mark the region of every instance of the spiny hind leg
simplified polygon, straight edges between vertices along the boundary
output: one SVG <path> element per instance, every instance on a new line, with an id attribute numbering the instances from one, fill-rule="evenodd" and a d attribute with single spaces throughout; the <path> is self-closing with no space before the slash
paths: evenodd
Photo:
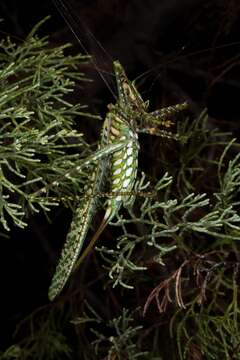
<path id="1" fill-rule="evenodd" d="M 142 133 L 146 133 L 152 135 L 156 135 L 161 137 L 174 139 L 178 140 L 179 138 L 177 134 L 173 134 L 169 129 L 174 123 L 174 115 L 179 112 L 184 110 L 190 105 L 186 102 L 174 105 L 157 110 L 147 114 L 143 119 L 144 125 L 138 128 L 138 132 Z"/>
<path id="2" fill-rule="evenodd" d="M 185 110 L 190 105 L 186 102 L 185 102 L 174 105 L 173 105 L 156 110 L 148 114 L 158 119 L 159 119 L 161 125 L 161 121 L 167 120 L 168 117 L 172 116 L 181 111 Z"/>

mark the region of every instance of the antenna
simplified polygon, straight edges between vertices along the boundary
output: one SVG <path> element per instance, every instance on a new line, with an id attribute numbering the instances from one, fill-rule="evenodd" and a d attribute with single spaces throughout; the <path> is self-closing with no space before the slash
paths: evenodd
<path id="1" fill-rule="evenodd" d="M 79 35 L 80 31 L 79 32 L 79 27 L 84 31 L 90 39 L 94 40 L 94 41 L 105 55 L 113 62 L 112 58 L 111 57 L 107 52 L 102 45 L 96 38 L 94 35 L 82 20 L 78 19 L 78 22 L 73 16 L 70 12 L 68 8 L 65 3 L 61 0 L 52 0 L 52 1 L 56 8 L 59 12 L 77 40 L 83 50 L 88 55 L 88 51 L 86 47 L 81 39 Z M 115 100 L 117 99 L 115 94 L 106 78 L 104 76 L 102 71 L 99 67 L 95 58 L 91 54 L 91 61 L 99 75 L 111 93 Z"/>

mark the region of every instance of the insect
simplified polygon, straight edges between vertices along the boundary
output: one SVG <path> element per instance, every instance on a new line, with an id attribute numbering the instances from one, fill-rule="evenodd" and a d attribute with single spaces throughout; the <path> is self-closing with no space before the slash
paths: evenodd
<path id="1" fill-rule="evenodd" d="M 113 65 L 118 94 L 118 99 L 116 103 L 108 105 L 108 111 L 102 128 L 99 146 L 99 154 L 104 153 L 104 149 L 109 147 L 112 151 L 104 156 L 99 156 L 98 160 L 90 177 L 89 184 L 84 188 L 86 196 L 79 204 L 76 210 L 54 275 L 49 290 L 49 299 L 52 300 L 61 292 L 74 268 L 75 265 L 81 263 L 104 229 L 117 213 L 122 206 L 127 208 L 133 204 L 135 198 L 134 189 L 137 177 L 139 144 L 138 137 L 138 132 L 142 132 L 142 124 L 147 124 L 147 130 L 145 127 L 144 132 L 154 133 L 164 137 L 173 137 L 169 129 L 172 123 L 169 119 L 170 115 L 183 109 L 186 108 L 186 103 L 179 104 L 148 113 L 148 101 L 144 101 L 133 83 L 128 79 L 122 66 L 118 61 L 114 61 Z M 97 202 L 95 194 L 101 192 L 104 186 L 106 179 L 106 173 L 109 174 L 110 191 L 111 196 L 108 200 L 104 217 L 98 229 L 86 249 L 78 259 L 84 243 L 93 217 L 96 211 Z"/>

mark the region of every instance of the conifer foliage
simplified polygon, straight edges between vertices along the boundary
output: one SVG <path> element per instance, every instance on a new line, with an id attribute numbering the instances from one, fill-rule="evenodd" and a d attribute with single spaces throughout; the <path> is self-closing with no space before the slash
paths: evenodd
<path id="1" fill-rule="evenodd" d="M 138 182 L 135 190 L 139 193 L 132 208 L 124 209 L 105 231 L 99 242 L 96 250 L 72 276 L 69 287 L 52 303 L 47 302 L 19 322 L 11 344 L 0 352 L 0 360 L 21 359 L 27 360 L 58 359 L 152 359 L 240 359 L 239 260 L 240 219 L 239 211 L 240 167 L 239 144 L 231 134 L 215 128 L 205 109 L 200 115 L 190 112 L 177 115 L 177 140 L 155 137 L 153 148 L 159 150 L 151 156 L 151 147 L 147 152 L 153 171 L 145 174 L 138 170 Z M 83 196 L 91 165 L 86 159 L 97 161 L 96 149 L 77 128 L 75 119 L 90 120 L 93 125 L 99 120 L 84 104 L 72 104 L 69 95 L 73 92 L 76 83 L 84 88 L 84 84 L 89 81 L 79 69 L 79 64 L 85 64 L 89 59 L 82 55 L 74 56 L 63 54 L 68 45 L 50 48 L 47 38 L 40 39 L 36 34 L 39 24 L 33 30 L 22 44 L 17 45 L 8 37 L 0 43 L 0 190 L 0 220 L 3 235 L 15 227 L 27 228 L 29 215 L 42 212 L 51 220 L 51 209 L 60 204 L 70 208 L 73 213 L 78 199 Z M 104 206 L 104 201 L 100 199 L 98 203 Z"/>

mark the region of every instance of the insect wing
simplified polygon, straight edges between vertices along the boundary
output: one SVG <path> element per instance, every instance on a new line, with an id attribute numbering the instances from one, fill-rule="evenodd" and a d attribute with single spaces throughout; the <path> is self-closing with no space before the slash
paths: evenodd
<path id="1" fill-rule="evenodd" d="M 51 301 L 60 293 L 67 281 L 73 269 L 75 263 L 81 250 L 93 217 L 95 213 L 96 207 L 96 198 L 93 193 L 100 192 L 103 178 L 103 172 L 100 164 L 99 164 L 93 174 L 91 179 L 90 184 L 86 190 L 86 200 L 85 198 L 81 201 L 79 206 L 76 210 L 74 217 L 72 221 L 70 229 L 67 235 L 67 238 L 65 243 L 51 283 L 48 294 Z"/>

